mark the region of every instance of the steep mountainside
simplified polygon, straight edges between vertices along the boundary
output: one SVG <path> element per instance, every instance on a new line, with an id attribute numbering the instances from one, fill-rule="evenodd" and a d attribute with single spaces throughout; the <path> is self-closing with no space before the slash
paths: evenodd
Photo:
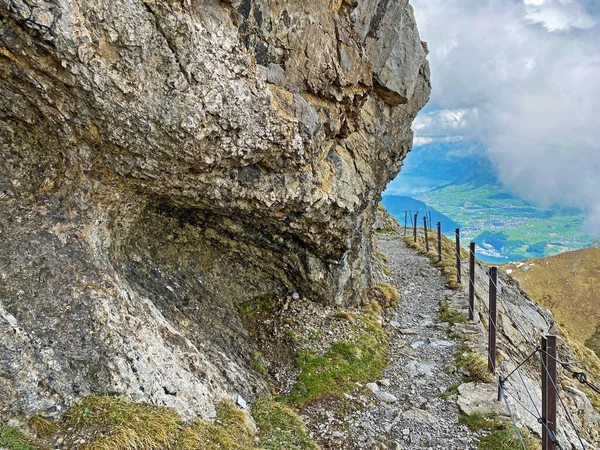
<path id="1" fill-rule="evenodd" d="M 510 275 L 520 282 L 521 286 L 539 303 L 552 311 L 555 318 L 580 345 L 586 345 L 600 356 L 600 287 L 600 248 L 589 248 L 571 252 L 567 252 L 548 258 L 535 259 L 506 265 L 505 268 Z"/>
<path id="2" fill-rule="evenodd" d="M 165 0 L 0 0 L 0 351 L 0 418 L 39 412 L 50 419 L 60 416 L 67 406 L 92 393 L 114 393 L 175 408 L 184 416 L 215 417 L 215 403 L 222 397 L 253 399 L 268 392 L 267 384 L 252 367 L 251 346 L 233 305 L 266 293 L 295 293 L 325 304 L 356 304 L 373 285 L 371 227 L 381 190 L 397 173 L 412 142 L 411 122 L 428 99 L 430 88 L 425 46 L 420 40 L 409 1 L 338 1 L 212 0 L 172 2 Z"/>

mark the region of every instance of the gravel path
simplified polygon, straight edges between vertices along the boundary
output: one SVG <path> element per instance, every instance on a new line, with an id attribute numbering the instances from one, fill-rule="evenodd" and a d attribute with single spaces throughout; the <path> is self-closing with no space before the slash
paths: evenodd
<path id="1" fill-rule="evenodd" d="M 390 258 L 388 266 L 391 270 L 394 283 L 401 293 L 402 301 L 396 312 L 396 318 L 391 323 L 392 336 L 390 366 L 385 370 L 384 377 L 377 385 L 369 385 L 382 401 L 364 411 L 361 421 L 375 433 L 387 437 L 392 449 L 476 449 L 474 442 L 476 435 L 458 423 L 458 410 L 456 404 L 439 398 L 448 388 L 461 382 L 459 374 L 446 374 L 445 367 L 452 366 L 456 344 L 447 335 L 447 324 L 439 322 L 439 305 L 442 300 L 454 292 L 445 288 L 445 279 L 436 268 L 432 267 L 427 258 L 410 249 L 400 240 L 379 239 L 379 249 Z"/>

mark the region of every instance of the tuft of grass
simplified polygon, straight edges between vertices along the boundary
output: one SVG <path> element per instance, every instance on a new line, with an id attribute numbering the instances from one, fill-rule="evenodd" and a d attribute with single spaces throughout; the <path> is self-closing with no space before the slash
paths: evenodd
<path id="1" fill-rule="evenodd" d="M 388 263 L 389 261 L 389 260 L 388 256 L 381 252 L 377 252 L 376 255 L 379 259 L 385 263 Z"/>
<path id="2" fill-rule="evenodd" d="M 301 404 L 313 399 L 329 394 L 339 394 L 355 390 L 355 382 L 364 383 L 379 379 L 388 362 L 389 346 L 384 332 L 374 319 L 366 317 L 362 319 L 367 323 L 367 332 L 359 336 L 355 342 L 337 341 L 321 356 L 317 355 L 313 351 L 304 349 L 298 352 L 296 360 L 300 373 L 290 395 L 289 400 L 292 404 Z"/>
<path id="3" fill-rule="evenodd" d="M 475 431 L 480 430 L 501 430 L 506 429 L 507 423 L 491 416 L 487 414 L 478 413 L 474 413 L 469 415 L 465 414 L 461 414 L 459 417 L 459 423 L 467 426 L 471 430 Z"/>
<path id="4" fill-rule="evenodd" d="M 458 369 L 462 369 L 465 381 L 470 382 L 489 382 L 493 381 L 492 377 L 488 370 L 487 360 L 480 354 L 470 351 L 463 352 L 460 348 L 455 355 L 455 365 Z"/>
<path id="5" fill-rule="evenodd" d="M 65 432 L 79 436 L 87 433 L 97 436 L 95 440 L 82 445 L 77 450 L 162 450 L 166 449 L 193 450 L 320 450 L 309 437 L 306 426 L 297 414 L 290 408 L 271 400 L 260 400 L 253 406 L 253 415 L 260 433 L 256 436 L 248 421 L 247 413 L 229 402 L 222 402 L 216 405 L 216 419 L 213 424 L 199 419 L 187 425 L 176 412 L 162 407 L 131 403 L 118 399 L 105 396 L 91 396 L 69 410 L 63 418 Z M 10 450 L 50 450 L 50 448 L 39 444 L 13 428 L 0 430 L 0 447 Z"/>
<path id="6" fill-rule="evenodd" d="M 383 266 L 382 269 L 383 272 L 386 276 L 391 277 L 392 275 L 392 273 L 388 266 Z"/>
<path id="7" fill-rule="evenodd" d="M 521 450 L 522 446 L 513 426 L 511 425 L 506 425 L 505 429 L 495 430 L 487 435 L 480 438 L 478 442 L 478 450 Z M 536 439 L 527 431 L 523 429 L 519 429 L 521 435 L 524 443 L 527 450 L 537 450 L 541 449 L 541 441 Z"/>
<path id="8" fill-rule="evenodd" d="M 56 434 L 59 429 L 58 425 L 36 414 L 29 420 L 29 425 L 39 438 L 45 438 Z"/>
<path id="9" fill-rule="evenodd" d="M 467 321 L 466 315 L 457 311 L 453 309 L 449 308 L 449 304 L 447 300 L 443 300 L 440 304 L 440 321 L 445 322 L 452 324 L 463 323 Z"/>
<path id="10" fill-rule="evenodd" d="M 382 283 L 377 284 L 373 289 L 373 295 L 383 308 L 394 307 L 398 305 L 401 299 L 400 293 L 398 291 L 395 287 L 387 283 Z"/>
<path id="11" fill-rule="evenodd" d="M 265 376 L 267 375 L 267 371 L 263 364 L 261 362 L 257 361 L 253 363 L 253 370 L 260 374 L 260 375 Z"/>
<path id="12" fill-rule="evenodd" d="M 475 413 L 470 415 L 462 414 L 459 417 L 459 423 L 467 426 L 470 430 L 477 431 L 483 430 L 489 432 L 478 440 L 478 450 L 521 450 L 522 448 L 520 441 L 514 428 L 510 421 L 496 418 L 486 414 Z M 532 436 L 527 430 L 519 429 L 521 435 L 524 443 L 527 450 L 538 450 L 541 443 Z"/>
<path id="13" fill-rule="evenodd" d="M 245 413 L 230 403 L 226 402 L 222 402 L 217 405 L 217 420 L 215 424 L 208 423 L 204 421 L 199 420 L 195 422 L 190 426 L 183 429 L 181 435 L 174 446 L 165 448 L 175 448 L 179 450 L 259 450 L 254 444 L 254 435 L 248 423 L 247 417 Z"/>
<path id="14" fill-rule="evenodd" d="M 383 309 L 381 305 L 378 301 L 374 300 L 369 300 L 364 302 L 363 307 L 365 314 L 374 316 L 382 312 L 384 310 Z"/>
<path id="15" fill-rule="evenodd" d="M 319 450 L 319 446 L 310 439 L 306 426 L 300 417 L 290 408 L 280 403 L 266 399 L 257 401 L 252 410 L 252 414 L 259 429 L 259 433 L 261 441 L 261 447 L 266 450 Z"/>
<path id="16" fill-rule="evenodd" d="M 297 336 L 294 330 L 290 328 L 286 330 L 286 336 L 289 340 L 289 341 L 293 343 L 297 342 Z"/>
<path id="17" fill-rule="evenodd" d="M 106 396 L 90 396 L 68 411 L 62 419 L 66 426 L 81 429 L 88 427 L 98 427 L 102 429 L 104 437 L 85 445 L 85 450 L 110 450 L 115 449 L 150 450 L 166 448 L 177 440 L 178 434 L 183 424 L 181 419 L 175 411 L 166 408 L 134 403 Z"/>
<path id="18" fill-rule="evenodd" d="M 334 319 L 335 318 L 348 321 L 348 322 L 352 322 L 353 321 L 353 317 L 350 313 L 342 311 L 339 311 L 333 314 Z"/>
<path id="19" fill-rule="evenodd" d="M 255 299 L 242 303 L 236 305 L 236 308 L 244 324 L 255 321 L 263 317 L 270 316 L 276 308 L 278 297 L 277 293 L 269 293 L 256 297 Z"/>
<path id="20" fill-rule="evenodd" d="M 50 447 L 24 434 L 18 429 L 14 427 L 7 427 L 0 430 L 0 448 L 5 448 L 9 450 L 50 450 Z"/>

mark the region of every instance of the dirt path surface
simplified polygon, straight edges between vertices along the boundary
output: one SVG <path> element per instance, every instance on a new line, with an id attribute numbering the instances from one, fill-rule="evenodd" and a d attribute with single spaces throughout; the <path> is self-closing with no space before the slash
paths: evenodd
<path id="1" fill-rule="evenodd" d="M 389 259 L 388 266 L 392 273 L 393 283 L 401 293 L 402 299 L 396 311 L 396 317 L 390 322 L 391 344 L 390 366 L 384 371 L 384 378 L 376 384 L 369 385 L 381 401 L 370 406 L 361 413 L 361 420 L 371 436 L 378 435 L 387 437 L 392 449 L 477 449 L 475 442 L 477 435 L 458 423 L 458 408 L 454 403 L 441 399 L 440 395 L 461 382 L 460 376 L 452 371 L 456 343 L 447 336 L 448 324 L 439 320 L 440 302 L 455 292 L 445 288 L 445 279 L 436 268 L 432 267 L 427 258 L 408 248 L 401 240 L 381 238 L 378 247 Z M 378 448 L 373 441 L 363 443 L 365 448 Z"/>

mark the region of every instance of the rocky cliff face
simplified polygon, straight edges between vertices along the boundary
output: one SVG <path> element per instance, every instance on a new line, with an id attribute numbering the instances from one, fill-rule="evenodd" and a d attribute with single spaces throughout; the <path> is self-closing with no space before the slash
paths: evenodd
<path id="1" fill-rule="evenodd" d="M 263 380 L 250 369 L 248 340 L 235 312 L 235 303 L 268 292 L 297 292 L 316 301 L 330 303 L 357 302 L 371 283 L 371 227 L 380 193 L 398 171 L 412 141 L 411 122 L 428 98 L 430 86 L 425 44 L 420 41 L 409 0 L 308 0 L 289 2 L 266 0 L 221 1 L 213 0 L 0 0 L 0 418 L 42 411 L 46 416 L 59 416 L 66 405 L 93 392 L 119 393 L 176 408 L 186 416 L 214 417 L 214 399 L 229 395 L 252 399 L 268 390 Z"/>

